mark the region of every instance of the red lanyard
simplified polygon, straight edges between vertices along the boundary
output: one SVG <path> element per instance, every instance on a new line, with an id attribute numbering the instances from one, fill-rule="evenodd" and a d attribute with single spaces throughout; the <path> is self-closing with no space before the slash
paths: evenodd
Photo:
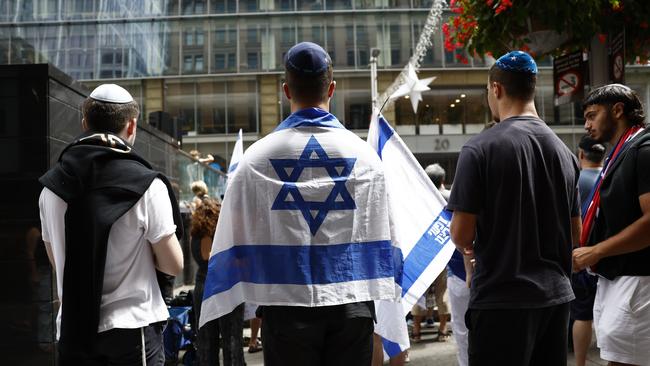
<path id="1" fill-rule="evenodd" d="M 620 153 L 630 140 L 638 134 L 642 128 L 641 126 L 633 126 L 628 129 L 619 140 L 607 160 L 597 180 L 591 201 L 583 218 L 583 223 L 580 241 L 580 247 L 585 246 L 592 230 L 595 219 L 598 214 L 600 203 L 600 190 L 602 182 L 611 164 L 619 157 Z"/>

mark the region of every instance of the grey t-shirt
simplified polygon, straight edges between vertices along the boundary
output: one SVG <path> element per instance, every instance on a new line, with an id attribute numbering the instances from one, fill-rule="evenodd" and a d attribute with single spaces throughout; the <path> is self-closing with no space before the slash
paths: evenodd
<path id="1" fill-rule="evenodd" d="M 574 298 L 570 283 L 572 238 L 571 233 L 571 218 L 580 215 L 578 191 L 579 170 L 577 161 L 571 152 L 543 121 L 534 117 L 511 117 L 472 138 L 461 150 L 448 209 L 477 214 L 477 234 L 474 246 L 476 261 L 469 306 L 476 309 L 513 308 L 539 308 L 568 302 Z"/>

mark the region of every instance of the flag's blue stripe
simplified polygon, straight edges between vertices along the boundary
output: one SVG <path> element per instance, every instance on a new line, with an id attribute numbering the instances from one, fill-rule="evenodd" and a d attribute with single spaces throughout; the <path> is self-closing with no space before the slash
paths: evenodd
<path id="1" fill-rule="evenodd" d="M 450 239 L 449 232 L 449 224 L 451 220 L 452 213 L 444 208 L 439 215 L 425 232 L 404 260 L 402 284 L 402 298 L 408 292 L 410 288 L 417 280 Z"/>
<path id="2" fill-rule="evenodd" d="M 258 284 L 286 284 L 297 285 L 328 284 L 362 280 L 389 278 L 394 276 L 393 249 L 389 240 L 381 241 L 327 245 L 238 245 L 212 256 L 209 261 L 207 277 L 204 292 L 204 299 L 228 290 L 241 281 Z"/>
<path id="3" fill-rule="evenodd" d="M 377 151 L 380 158 L 382 158 L 382 152 L 384 147 L 387 142 L 392 136 L 394 134 L 394 130 L 392 128 L 382 116 L 379 116 L 378 121 L 378 127 L 379 132 L 378 143 Z"/>
<path id="4" fill-rule="evenodd" d="M 401 353 L 402 351 L 401 347 L 396 343 L 386 339 L 382 337 L 382 342 L 384 350 L 385 350 L 389 357 L 394 357 Z"/>
<path id="5" fill-rule="evenodd" d="M 230 173 L 234 171 L 237 167 L 239 163 L 236 163 L 232 164 L 229 168 L 228 173 Z"/>
<path id="6" fill-rule="evenodd" d="M 295 112 L 288 117 L 278 125 L 274 131 L 279 131 L 285 129 L 297 127 L 322 127 L 341 128 L 345 128 L 338 120 L 335 116 L 324 110 L 317 108 L 307 108 Z"/>

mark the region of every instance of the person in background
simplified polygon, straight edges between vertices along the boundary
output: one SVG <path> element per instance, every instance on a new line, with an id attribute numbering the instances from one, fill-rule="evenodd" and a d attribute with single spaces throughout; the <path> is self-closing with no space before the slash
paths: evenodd
<path id="1" fill-rule="evenodd" d="M 190 208 L 192 212 L 196 210 L 201 204 L 204 199 L 208 198 L 208 187 L 204 181 L 196 181 L 191 183 L 191 189 L 194 194 L 192 201 L 190 204 Z"/>
<path id="2" fill-rule="evenodd" d="M 250 324 L 251 334 L 248 346 L 248 353 L 255 353 L 263 350 L 262 344 L 258 337 L 259 331 L 261 329 L 262 319 L 258 317 L 250 319 Z"/>
<path id="3" fill-rule="evenodd" d="M 587 353 L 592 337 L 593 309 L 597 283 L 597 277 L 588 274 L 586 270 L 572 273 L 572 287 L 576 298 L 571 303 L 570 316 L 573 321 L 572 332 L 573 349 L 577 366 L 585 366 Z M 579 180 L 579 184 L 582 212 L 586 212 L 585 204 L 590 203 L 590 196 L 597 178 L 601 171 L 606 150 L 603 145 L 586 135 L 581 138 L 579 144 L 578 157 L 581 169 Z"/>
<path id="4" fill-rule="evenodd" d="M 575 270 L 587 268 L 599 275 L 594 305 L 594 326 L 601 358 L 608 361 L 610 365 L 648 365 L 650 360 L 650 256 L 650 135 L 645 127 L 645 112 L 637 94 L 629 87 L 619 84 L 610 84 L 591 91 L 583 103 L 585 129 L 592 139 L 600 143 L 610 142 L 612 151 L 597 182 L 584 216 L 580 247 L 573 251 L 573 262 Z"/>
<path id="5" fill-rule="evenodd" d="M 435 303 L 438 308 L 439 327 L 438 332 L 437 341 L 442 342 L 446 342 L 449 338 L 449 334 L 447 330 L 447 325 L 448 317 L 450 316 L 447 303 L 444 297 L 447 290 L 447 284 L 448 280 L 447 275 L 447 271 L 443 270 L 440 274 L 434 281 L 432 285 L 433 294 L 435 298 Z M 436 163 L 426 167 L 425 171 L 433 183 L 440 192 L 445 200 L 449 201 L 450 191 L 444 186 L 446 174 L 444 169 L 441 165 Z M 416 318 L 414 315 L 414 328 L 417 323 Z"/>
<path id="6" fill-rule="evenodd" d="M 200 164 L 209 164 L 213 162 L 214 158 L 212 155 L 208 154 L 205 158 L 201 158 L 201 153 L 197 150 L 191 150 L 190 155 L 193 160 L 186 166 L 186 170 L 188 177 L 188 182 L 199 181 L 204 181 L 204 169 Z"/>
<path id="7" fill-rule="evenodd" d="M 245 365 L 242 342 L 243 332 L 243 305 L 240 305 L 231 313 L 209 322 L 199 329 L 197 335 L 197 353 L 200 366 L 206 366 L 219 365 L 219 353 L 220 345 L 223 350 L 224 365 L 228 366 L 233 365 Z M 195 278 L 195 287 L 193 295 L 196 324 L 199 324 L 200 314 L 209 259 L 214 235 L 220 212 L 221 205 L 217 200 L 205 197 L 192 215 L 191 240 L 192 255 L 198 266 Z M 222 343 L 218 342 L 220 333 L 222 337 Z"/>

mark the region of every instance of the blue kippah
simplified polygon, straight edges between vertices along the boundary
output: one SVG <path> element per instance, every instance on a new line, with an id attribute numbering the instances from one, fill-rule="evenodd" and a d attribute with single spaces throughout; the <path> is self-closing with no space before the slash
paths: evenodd
<path id="1" fill-rule="evenodd" d="M 330 66 L 332 62 L 330 57 L 322 47 L 312 42 L 302 42 L 293 46 L 285 55 L 285 67 L 288 71 L 290 69 L 300 73 L 311 74 L 315 74 L 324 72 Z"/>
<path id="2" fill-rule="evenodd" d="M 496 66 L 500 69 L 505 71 L 525 73 L 533 74 L 537 74 L 538 71 L 537 66 L 534 60 L 528 53 L 521 51 L 512 51 L 500 57 L 496 62 Z"/>

